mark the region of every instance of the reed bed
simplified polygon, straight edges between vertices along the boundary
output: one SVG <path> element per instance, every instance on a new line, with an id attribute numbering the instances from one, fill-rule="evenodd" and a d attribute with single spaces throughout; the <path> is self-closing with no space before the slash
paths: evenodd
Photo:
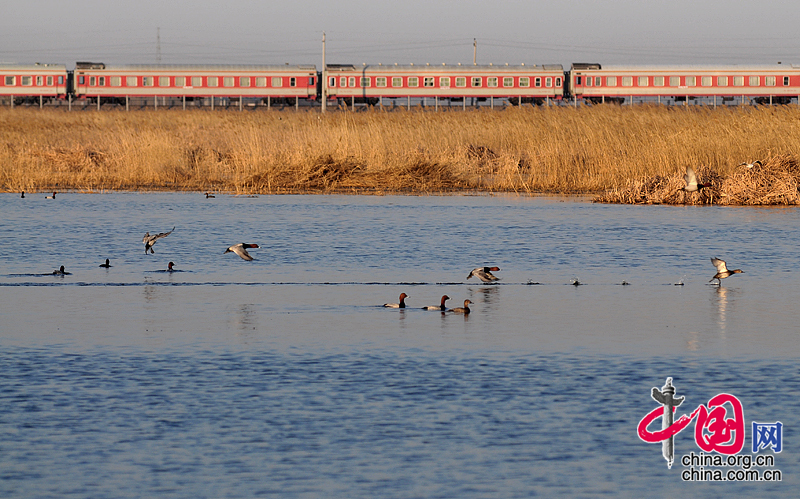
<path id="1" fill-rule="evenodd" d="M 599 201 L 621 202 L 678 202 L 676 197 L 652 195 L 657 186 L 678 192 L 686 165 L 692 165 L 702 179 L 715 178 L 713 189 L 702 192 L 716 203 L 797 202 L 795 173 L 800 145 L 800 109 L 791 106 L 727 108 L 605 105 L 590 107 L 509 108 L 504 110 L 442 111 L 373 109 L 363 112 L 208 111 L 201 110 L 75 111 L 0 108 L 0 189 L 7 191 L 52 191 L 155 190 L 214 191 L 236 193 L 406 193 L 495 192 L 600 194 Z M 742 172 L 739 163 L 761 159 L 773 177 L 755 177 L 756 172 Z M 733 181 L 753 183 L 735 192 L 724 186 Z M 779 184 L 790 190 L 794 194 L 778 194 Z M 785 165 L 784 174 L 774 169 Z"/>

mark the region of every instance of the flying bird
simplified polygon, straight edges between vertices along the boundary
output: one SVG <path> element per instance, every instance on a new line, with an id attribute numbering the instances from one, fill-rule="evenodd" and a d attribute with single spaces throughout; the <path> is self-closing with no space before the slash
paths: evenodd
<path id="1" fill-rule="evenodd" d="M 476 277 L 485 283 L 488 283 L 500 280 L 500 279 L 492 274 L 493 271 L 498 271 L 501 269 L 498 267 L 484 267 L 473 269 L 467 277 L 469 279 L 474 276 Z"/>
<path id="2" fill-rule="evenodd" d="M 247 261 L 252 261 L 253 257 L 245 250 L 248 248 L 259 248 L 259 244 L 249 243 L 240 243 L 229 247 L 223 254 L 225 254 L 229 252 L 233 252 L 239 256 L 243 259 Z"/>
<path id="3" fill-rule="evenodd" d="M 717 269 L 717 274 L 708 282 L 713 282 L 714 278 L 718 280 L 718 284 L 721 284 L 721 279 L 727 278 L 731 275 L 739 273 L 744 273 L 741 269 L 729 270 L 728 269 L 725 261 L 717 258 L 711 258 L 711 261 Z"/>
<path id="4" fill-rule="evenodd" d="M 399 303 L 387 303 L 383 305 L 384 307 L 393 308 L 399 308 L 403 309 L 406 308 L 405 299 L 409 296 L 402 292 L 399 296 Z"/>
<path id="5" fill-rule="evenodd" d="M 684 175 L 684 179 L 687 185 L 681 189 L 687 192 L 693 192 L 701 190 L 703 188 L 711 186 L 711 183 L 703 183 L 699 184 L 695 172 L 690 166 L 686 166 L 686 174 Z"/>
<path id="6" fill-rule="evenodd" d="M 462 307 L 458 307 L 451 309 L 447 310 L 450 312 L 466 315 L 470 313 L 470 308 L 467 306 L 472 303 L 468 298 L 464 302 L 464 306 Z"/>
<path id="7" fill-rule="evenodd" d="M 739 165 L 740 166 L 744 166 L 748 169 L 751 169 L 756 166 L 762 166 L 762 161 L 758 160 L 751 163 L 744 162 Z"/>
<path id="8" fill-rule="evenodd" d="M 151 235 L 147 232 L 143 238 L 143 243 L 145 246 L 145 252 L 147 255 L 148 249 L 152 255 L 154 252 L 152 249 L 152 247 L 158 239 L 165 237 L 169 235 L 174 231 L 175 227 L 168 232 Z"/>
<path id="9" fill-rule="evenodd" d="M 444 294 L 441 298 L 441 302 L 440 306 L 431 306 L 421 307 L 425 310 L 436 310 L 445 311 L 446 309 L 445 303 L 449 298 L 449 296 L 445 295 Z"/>

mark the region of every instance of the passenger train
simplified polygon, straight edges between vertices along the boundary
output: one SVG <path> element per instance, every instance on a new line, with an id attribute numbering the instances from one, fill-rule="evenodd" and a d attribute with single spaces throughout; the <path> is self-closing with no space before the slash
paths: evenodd
<path id="1" fill-rule="evenodd" d="M 501 102 L 513 105 L 556 103 L 632 103 L 638 101 L 682 103 L 703 99 L 726 104 L 783 104 L 800 101 L 800 66 L 779 64 L 751 66 L 740 65 L 712 66 L 605 66 L 599 64 L 574 63 L 566 72 L 561 64 L 521 65 L 366 65 L 327 64 L 322 72 L 313 65 L 106 65 L 102 63 L 77 62 L 74 71 L 61 64 L 0 65 L 0 103 L 13 105 L 73 102 L 127 105 L 133 100 L 151 105 L 226 105 L 317 105 L 324 97 L 326 104 L 411 105 L 412 101 L 434 106 Z"/>

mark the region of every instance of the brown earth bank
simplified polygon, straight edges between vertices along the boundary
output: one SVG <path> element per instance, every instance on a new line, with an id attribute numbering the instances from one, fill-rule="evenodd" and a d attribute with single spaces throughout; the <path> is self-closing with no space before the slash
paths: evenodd
<path id="1" fill-rule="evenodd" d="M 510 108 L 491 111 L 370 110 L 363 112 L 208 111 L 204 110 L 76 111 L 0 108 L 0 190 L 19 192 L 70 190 L 83 191 L 128 190 L 225 192 L 232 193 L 356 193 L 360 194 L 486 192 L 597 194 L 597 201 L 631 203 L 798 204 L 798 156 L 800 152 L 800 109 L 793 106 L 753 107 L 602 106 L 587 107 Z M 712 182 L 712 187 L 690 195 L 680 190 L 686 166 L 693 166 L 701 182 Z M 761 160 L 762 166 L 748 169 L 740 163 Z"/>

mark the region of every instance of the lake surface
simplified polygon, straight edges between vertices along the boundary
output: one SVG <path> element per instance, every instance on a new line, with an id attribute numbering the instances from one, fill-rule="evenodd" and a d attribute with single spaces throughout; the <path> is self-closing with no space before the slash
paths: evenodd
<path id="1" fill-rule="evenodd" d="M 61 194 L 49 201 L 41 194 L 0 194 L 0 497 L 462 497 L 652 497 L 742 495 L 796 497 L 800 455 L 793 444 L 800 419 L 800 277 L 794 272 L 800 259 L 799 209 L 596 205 L 585 198 L 501 196 L 219 196 L 213 200 L 196 193 Z M 659 406 L 649 395 L 669 377 L 686 400 L 675 414 L 687 414 L 719 393 L 732 393 L 742 402 L 747 431 L 743 454 L 752 455 L 750 421 L 783 422 L 783 452 L 773 455 L 782 482 L 682 482 L 680 457 L 695 451 L 694 424 L 675 437 L 676 463 L 668 470 L 659 444 L 645 444 L 637 435 L 638 420 Z M 452 307 L 471 299 L 471 315 L 444 314 L 413 308 L 437 304 L 444 293 Z M 473 267 L 499 265 L 500 283 L 488 286 L 465 278 Z M 711 286 L 713 255 L 746 272 Z M 259 244 L 250 263 L 224 249 L 239 242 Z M 176 230 L 144 254 L 143 234 L 169 231 Z M 384 309 L 406 292 L 409 309 Z M 71 275 L 51 275 L 62 264 Z M 164 272 L 171 260 L 178 271 Z M 108 257 L 112 268 L 98 267 Z"/>

